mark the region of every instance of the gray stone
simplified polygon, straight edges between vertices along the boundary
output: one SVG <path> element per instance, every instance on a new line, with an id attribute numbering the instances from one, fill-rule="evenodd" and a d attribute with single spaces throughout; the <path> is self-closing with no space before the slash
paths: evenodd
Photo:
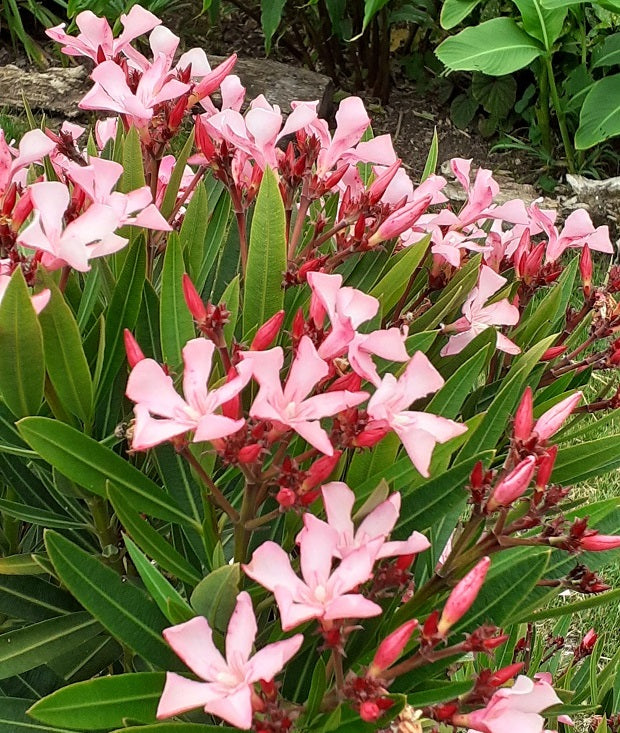
<path id="1" fill-rule="evenodd" d="M 78 108 L 78 103 L 92 84 L 88 77 L 88 70 L 83 66 L 51 68 L 45 71 L 26 71 L 13 65 L 0 66 L 0 97 L 2 104 L 15 109 L 24 109 L 24 97 L 32 109 L 71 119 L 84 116 L 84 112 Z M 234 70 L 246 88 L 248 100 L 263 93 L 270 103 L 279 105 L 285 115 L 290 111 L 290 102 L 294 100 L 318 100 L 321 117 L 330 113 L 332 86 L 330 78 L 306 69 L 294 67 L 265 59 L 239 59 Z M 224 57 L 209 57 L 213 67 L 222 61 Z"/>

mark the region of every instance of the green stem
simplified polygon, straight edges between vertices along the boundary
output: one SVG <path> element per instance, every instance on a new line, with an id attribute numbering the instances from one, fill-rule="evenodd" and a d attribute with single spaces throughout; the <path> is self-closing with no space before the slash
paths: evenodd
<path id="1" fill-rule="evenodd" d="M 188 448 L 185 447 L 179 452 L 188 462 L 209 490 L 209 494 L 213 500 L 228 516 L 233 524 L 239 523 L 239 514 L 217 486 Z"/>
<path id="2" fill-rule="evenodd" d="M 120 574 L 123 574 L 123 566 L 120 554 L 117 547 L 118 540 L 118 536 L 112 527 L 108 502 L 98 496 L 92 496 L 87 499 L 87 503 L 89 507 L 93 521 L 93 525 L 99 541 L 102 552 L 103 559 Z M 111 554 L 107 548 L 115 548 Z"/>
<path id="3" fill-rule="evenodd" d="M 548 80 L 551 98 L 559 124 L 562 141 L 566 157 L 569 172 L 574 173 L 575 171 L 574 151 L 567 125 L 565 113 L 562 107 L 554 77 L 551 55 L 547 55 L 545 59 Z"/>

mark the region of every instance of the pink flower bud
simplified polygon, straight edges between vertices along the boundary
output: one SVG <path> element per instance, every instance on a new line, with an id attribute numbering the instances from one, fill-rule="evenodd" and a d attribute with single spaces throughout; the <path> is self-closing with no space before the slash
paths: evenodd
<path id="1" fill-rule="evenodd" d="M 531 436 L 533 425 L 533 397 L 531 388 L 528 385 L 522 397 L 515 416 L 513 433 L 516 440 L 525 441 Z"/>
<path id="2" fill-rule="evenodd" d="M 277 336 L 282 326 L 285 314 L 284 310 L 280 310 L 269 319 L 261 326 L 258 329 L 250 346 L 250 351 L 261 351 L 268 348 Z"/>
<path id="3" fill-rule="evenodd" d="M 535 424 L 533 430 L 537 435 L 538 440 L 541 442 L 545 441 L 558 431 L 583 397 L 582 391 L 579 391 L 563 400 L 554 406 L 540 417 Z"/>
<path id="4" fill-rule="evenodd" d="M 444 635 L 470 608 L 474 602 L 483 584 L 491 562 L 490 557 L 483 557 L 471 571 L 460 580 L 451 593 L 444 607 L 438 626 L 438 633 Z"/>
<path id="5" fill-rule="evenodd" d="M 579 546 L 582 550 L 595 552 L 615 549 L 620 548 L 620 536 L 610 535 L 601 535 L 597 533 L 592 533 L 594 534 L 584 535 L 579 541 Z"/>
<path id="6" fill-rule="evenodd" d="M 17 232 L 33 210 L 33 204 L 31 199 L 30 190 L 26 189 L 14 208 L 11 217 L 11 227 L 14 232 Z"/>
<path id="7" fill-rule="evenodd" d="M 193 89 L 190 99 L 190 106 L 191 106 L 216 90 L 227 75 L 232 71 L 238 56 L 234 54 L 225 60 L 203 78 Z"/>
<path id="8" fill-rule="evenodd" d="M 372 447 L 382 440 L 386 436 L 389 431 L 389 429 L 382 427 L 375 428 L 367 428 L 354 438 L 353 444 L 357 447 L 367 448 Z"/>
<path id="9" fill-rule="evenodd" d="M 365 701 L 360 704 L 359 712 L 360 718 L 366 722 L 375 722 L 381 716 L 381 711 L 379 707 L 376 702 L 372 701 Z"/>
<path id="10" fill-rule="evenodd" d="M 369 203 L 373 205 L 377 203 L 382 197 L 398 171 L 401 165 L 401 160 L 397 159 L 394 163 L 376 178 L 370 186 L 368 190 L 369 198 Z"/>
<path id="11" fill-rule="evenodd" d="M 498 507 L 505 507 L 509 506 L 517 499 L 525 493 L 532 479 L 536 464 L 536 458 L 533 456 L 529 456 L 522 461 L 496 486 L 491 495 L 487 504 L 487 512 L 495 511 Z"/>
<path id="12" fill-rule="evenodd" d="M 388 216 L 375 233 L 369 238 L 369 244 L 371 247 L 388 240 L 395 238 L 413 226 L 413 225 L 426 210 L 431 202 L 432 196 L 429 195 L 422 198 L 418 201 L 413 201 L 406 204 Z"/>
<path id="13" fill-rule="evenodd" d="M 195 320 L 199 323 L 204 322 L 207 316 L 207 310 L 199 294 L 189 276 L 185 272 L 182 277 L 182 287 L 185 300 L 188 309 Z"/>
<path id="14" fill-rule="evenodd" d="M 593 268 L 591 253 L 588 244 L 585 244 L 582 250 L 579 262 L 579 268 L 582 281 L 584 296 L 589 297 L 591 290 L 591 284 Z"/>
<path id="15" fill-rule="evenodd" d="M 124 344 L 128 363 L 130 368 L 133 369 L 137 363 L 146 358 L 134 337 L 129 329 L 124 329 L 123 335 L 124 339 Z"/>
<path id="16" fill-rule="evenodd" d="M 369 676 L 373 677 L 382 671 L 388 669 L 399 658 L 418 624 L 417 619 L 412 619 L 399 627 L 382 641 L 378 648 L 368 672 Z"/>

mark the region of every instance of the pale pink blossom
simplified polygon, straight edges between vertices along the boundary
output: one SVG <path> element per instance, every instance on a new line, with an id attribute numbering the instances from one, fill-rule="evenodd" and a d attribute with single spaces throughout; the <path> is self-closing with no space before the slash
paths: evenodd
<path id="1" fill-rule="evenodd" d="M 579 248 L 587 244 L 591 250 L 595 250 L 609 254 L 614 254 L 615 250 L 610 240 L 608 225 L 600 226 L 595 228 L 588 213 L 583 209 L 574 210 L 566 219 L 560 232 L 554 223 L 554 217 L 550 216 L 548 212 L 540 209 L 535 201 L 529 209 L 532 221 L 546 234 L 548 241 L 546 252 L 546 261 L 551 262 L 556 261 L 567 248 Z"/>
<path id="2" fill-rule="evenodd" d="M 466 426 L 445 418 L 424 412 L 412 411 L 408 409 L 413 402 L 440 389 L 444 383 L 443 378 L 422 352 L 415 352 L 402 375 L 397 379 L 391 374 L 386 374 L 368 404 L 368 414 L 371 419 L 370 427 L 389 427 L 398 435 L 415 467 L 423 476 L 428 477 L 431 457 L 436 443 L 444 443 L 466 431 Z"/>
<path id="3" fill-rule="evenodd" d="M 21 137 L 17 150 L 5 141 L 4 131 L 0 129 L 0 193 L 4 192 L 21 170 L 24 178 L 21 183 L 26 184 L 25 178 L 26 170 L 32 163 L 41 163 L 45 156 L 50 155 L 56 148 L 56 143 L 46 135 L 42 130 L 36 129 L 27 132 Z"/>
<path id="4" fill-rule="evenodd" d="M 250 416 L 275 422 L 292 429 L 318 450 L 327 455 L 333 455 L 333 447 L 327 433 L 320 425 L 320 419 L 334 415 L 367 399 L 368 392 L 332 391 L 328 393 L 309 396 L 313 389 L 329 372 L 329 366 L 319 355 L 310 339 L 305 335 L 300 342 L 283 389 L 279 376 L 284 361 L 283 348 L 278 347 L 265 351 L 254 351 L 242 353 L 243 363 L 251 365 L 253 376 L 261 387 L 250 409 Z"/>
<path id="5" fill-rule="evenodd" d="M 242 567 L 248 576 L 273 593 L 281 614 L 282 628 L 286 631 L 315 618 L 327 629 L 334 620 L 365 618 L 378 615 L 383 612 L 379 605 L 352 591 L 370 579 L 378 548 L 383 543 L 383 539 L 374 540 L 350 553 L 340 563 L 336 569 L 331 569 L 338 541 L 332 529 L 326 525 L 317 526 L 300 537 L 300 561 L 302 580 L 293 571 L 288 554 L 276 542 L 266 541 L 254 552 L 251 562 Z"/>
<path id="6" fill-rule="evenodd" d="M 250 597 L 245 591 L 237 595 L 237 603 L 227 629 L 224 657 L 214 644 L 210 625 L 204 617 L 198 616 L 186 622 L 164 630 L 163 635 L 174 651 L 202 682 L 189 679 L 172 672 L 166 673 L 166 682 L 157 708 L 157 719 L 163 719 L 178 715 L 201 706 L 207 713 L 216 715 L 237 728 L 251 729 L 253 713 L 252 701 L 254 684 L 261 680 L 270 682 L 298 651 L 303 641 L 303 635 L 299 634 L 266 646 L 252 655 L 252 650 L 257 632 L 257 624 Z"/>
<path id="7" fill-rule="evenodd" d="M 477 286 L 471 291 L 462 308 L 463 317 L 451 325 L 443 328 L 445 332 L 458 331 L 456 335 L 451 336 L 448 342 L 441 351 L 442 356 L 457 354 L 478 335 L 488 328 L 500 325 L 516 325 L 519 320 L 519 309 L 510 303 L 506 298 L 488 305 L 484 303 L 506 284 L 507 280 L 485 265 L 481 269 Z M 519 347 L 498 331 L 496 345 L 499 350 L 512 354 L 520 353 Z"/>
<path id="8" fill-rule="evenodd" d="M 90 58 L 97 63 L 113 58 L 122 51 L 137 37 L 151 30 L 162 21 L 140 5 L 134 5 L 127 14 L 121 15 L 120 20 L 123 30 L 117 39 L 114 39 L 112 30 L 106 19 L 98 17 L 90 10 L 83 11 L 76 16 L 75 22 L 80 32 L 77 36 L 68 35 L 65 31 L 66 24 L 63 23 L 46 31 L 48 36 L 59 43 L 64 44 L 61 50 L 67 55 L 74 56 L 84 56 Z"/>
<path id="9" fill-rule="evenodd" d="M 100 204 L 93 204 L 82 214 L 64 227 L 64 215 L 70 203 L 70 194 L 66 186 L 59 182 L 45 181 L 30 185 L 29 191 L 34 209 L 34 216 L 31 222 L 21 233 L 18 238 L 18 244 L 45 252 L 42 262 L 49 269 L 56 269 L 66 264 L 79 271 L 88 271 L 90 259 L 115 252 L 126 245 L 127 240 L 113 233 L 119 225 L 119 216 L 111 207 Z"/>
<path id="10" fill-rule="evenodd" d="M 109 206 L 117 213 L 120 226 L 130 224 L 147 228 L 170 232 L 171 228 L 152 201 L 152 195 L 149 187 L 145 186 L 126 193 L 113 190 L 124 171 L 122 165 L 117 162 L 91 156 L 86 166 L 70 163 L 67 168 L 67 174 L 85 192 L 92 202 Z"/>
<path id="11" fill-rule="evenodd" d="M 118 126 L 118 117 L 108 117 L 95 122 L 94 130 L 96 143 L 99 150 L 101 151 L 109 141 L 113 141 L 116 139 Z"/>
<path id="12" fill-rule="evenodd" d="M 407 540 L 399 541 L 387 541 L 394 528 L 400 513 L 401 498 L 398 492 L 394 493 L 386 500 L 373 509 L 362 521 L 356 529 L 353 522 L 352 515 L 355 498 L 354 492 L 343 482 L 332 482 L 322 486 L 322 494 L 327 516 L 327 523 L 307 512 L 303 516 L 305 526 L 298 536 L 298 543 L 304 534 L 313 532 L 315 528 L 328 526 L 333 531 L 337 541 L 334 552 L 337 558 L 344 559 L 353 552 L 375 540 L 381 539 L 383 543 L 379 547 L 376 555 L 377 559 L 405 555 L 413 555 L 428 549 L 430 544 L 426 537 L 418 532 L 413 532 Z"/>
<path id="13" fill-rule="evenodd" d="M 376 356 L 391 362 L 405 362 L 409 360 L 409 356 L 405 346 L 406 333 L 395 327 L 388 329 L 377 330 L 367 334 L 356 333 L 348 345 L 347 357 L 353 371 L 376 386 L 380 384 L 381 378 L 371 357 Z"/>
<path id="14" fill-rule="evenodd" d="M 485 707 L 465 715 L 455 716 L 454 720 L 458 725 L 469 726 L 470 732 L 475 731 L 483 733 L 544 733 L 544 718 L 540 713 L 550 707 L 562 703 L 550 683 L 550 675 L 537 675 L 534 681 L 520 674 L 512 687 L 500 688 Z"/>
<path id="15" fill-rule="evenodd" d="M 217 409 L 240 393 L 251 377 L 250 370 L 242 364 L 236 376 L 218 388 L 208 390 L 207 383 L 211 370 L 215 345 L 209 339 L 197 338 L 188 342 L 183 349 L 184 370 L 183 375 L 183 388 L 184 398 L 177 393 L 172 379 L 154 359 L 143 359 L 136 364 L 129 377 L 126 390 L 126 396 L 134 402 L 135 423 L 132 444 L 133 450 L 144 450 L 193 430 L 193 442 L 210 441 L 236 433 L 245 424 L 243 419 L 236 420 L 217 413 Z"/>

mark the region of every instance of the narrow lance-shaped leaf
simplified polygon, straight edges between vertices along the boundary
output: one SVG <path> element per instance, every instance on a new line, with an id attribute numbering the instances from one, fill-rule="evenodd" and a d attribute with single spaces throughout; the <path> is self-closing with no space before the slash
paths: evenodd
<path id="1" fill-rule="evenodd" d="M 172 371 L 176 371 L 180 366 L 182 359 L 181 352 L 186 343 L 196 335 L 191 314 L 188 309 L 183 296 L 182 277 L 185 271 L 183 255 L 179 235 L 175 233 L 170 233 L 166 247 L 162 276 L 160 314 L 161 349 L 164 361 L 169 365 Z"/>
<path id="2" fill-rule="evenodd" d="M 0 390 L 3 400 L 14 415 L 18 417 L 35 414 L 39 409 L 43 395 L 45 378 L 45 363 L 42 330 L 35 312 L 21 268 L 17 268 L 13 274 L 0 304 Z"/>

